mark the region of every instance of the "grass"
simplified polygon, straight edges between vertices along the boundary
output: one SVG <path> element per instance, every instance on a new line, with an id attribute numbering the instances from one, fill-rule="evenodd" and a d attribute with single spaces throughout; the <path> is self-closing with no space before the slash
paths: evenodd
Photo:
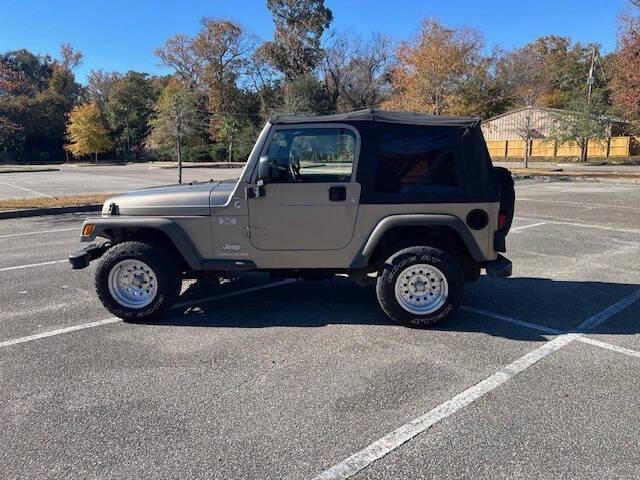
<path id="1" fill-rule="evenodd" d="M 0 167 L 0 174 L 7 173 L 25 173 L 42 172 L 59 171 L 59 168 L 45 167 Z"/>
<path id="2" fill-rule="evenodd" d="M 0 211 L 42 208 L 81 206 L 97 204 L 102 204 L 106 199 L 116 194 L 101 194 L 99 195 L 85 195 L 71 196 L 52 198 L 28 198 L 20 199 L 0 200 Z"/>

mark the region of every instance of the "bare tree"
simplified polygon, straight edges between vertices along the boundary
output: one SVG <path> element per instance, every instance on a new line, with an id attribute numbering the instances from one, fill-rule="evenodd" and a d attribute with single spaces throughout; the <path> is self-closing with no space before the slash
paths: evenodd
<path id="1" fill-rule="evenodd" d="M 83 60 L 83 55 L 81 51 L 76 50 L 68 43 L 63 43 L 61 46 L 61 64 L 66 70 L 71 71 L 81 64 Z"/>
<path id="2" fill-rule="evenodd" d="M 179 78 L 188 86 L 193 87 L 199 84 L 202 71 L 202 63 L 196 54 L 193 47 L 193 39 L 186 35 L 182 34 L 177 34 L 167 40 L 164 46 L 156 49 L 154 53 L 160 58 L 162 64 L 172 69 Z"/>
<path id="3" fill-rule="evenodd" d="M 322 65 L 326 87 L 330 94 L 332 103 L 340 109 L 349 110 L 376 106 L 382 102 L 388 93 L 389 88 L 388 71 L 393 56 L 391 42 L 387 37 L 379 34 L 373 34 L 369 40 L 364 41 L 360 38 L 345 34 L 333 35 L 331 44 L 326 50 Z"/>

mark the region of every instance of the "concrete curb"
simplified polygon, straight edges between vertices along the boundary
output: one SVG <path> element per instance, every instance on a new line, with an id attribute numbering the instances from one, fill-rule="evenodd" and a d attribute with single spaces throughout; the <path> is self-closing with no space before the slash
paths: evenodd
<path id="1" fill-rule="evenodd" d="M 528 180 L 557 181 L 558 182 L 589 182 L 596 183 L 619 184 L 625 184 L 640 185 L 640 177 L 615 177 L 593 176 L 579 176 L 557 175 L 542 175 L 520 174 L 513 174 L 515 181 Z"/>
<path id="2" fill-rule="evenodd" d="M 0 219 L 7 219 L 29 217 L 49 215 L 54 215 L 70 213 L 100 211 L 102 208 L 102 204 L 94 204 L 90 205 L 76 206 L 41 208 L 4 211 L 0 211 Z"/>

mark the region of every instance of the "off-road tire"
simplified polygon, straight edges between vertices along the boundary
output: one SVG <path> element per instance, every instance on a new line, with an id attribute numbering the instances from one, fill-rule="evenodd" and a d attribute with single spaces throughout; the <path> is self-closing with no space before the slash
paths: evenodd
<path id="1" fill-rule="evenodd" d="M 460 305 L 464 288 L 464 278 L 462 270 L 456 259 L 442 249 L 428 246 L 412 246 L 398 251 L 388 258 L 379 273 L 376 288 L 377 297 L 381 307 L 388 316 L 403 325 L 414 328 L 426 328 L 444 320 Z M 448 294 L 442 306 L 432 312 L 424 314 L 416 314 L 405 309 L 397 300 L 395 288 L 399 275 L 408 268 L 418 264 L 425 264 L 430 265 L 438 269 L 446 279 L 448 290 Z"/>
<path id="2" fill-rule="evenodd" d="M 137 241 L 127 241 L 115 245 L 105 252 L 101 259 L 95 274 L 95 285 L 98 296 L 105 307 L 114 315 L 126 321 L 139 322 L 154 320 L 163 316 L 171 307 L 179 295 L 181 286 L 181 280 L 175 260 L 162 248 L 148 243 Z M 109 286 L 109 276 L 112 269 L 120 262 L 127 259 L 132 259 L 142 261 L 152 269 L 157 283 L 157 292 L 151 303 L 141 308 L 132 308 L 121 305 L 112 295 Z"/>

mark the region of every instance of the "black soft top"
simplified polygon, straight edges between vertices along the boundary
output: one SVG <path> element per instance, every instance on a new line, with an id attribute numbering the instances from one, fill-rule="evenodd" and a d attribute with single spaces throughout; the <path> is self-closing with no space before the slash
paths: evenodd
<path id="1" fill-rule="evenodd" d="M 430 115 L 407 112 L 386 111 L 377 109 L 366 109 L 343 113 L 330 115 L 315 116 L 293 115 L 275 115 L 270 118 L 270 123 L 276 125 L 287 124 L 310 123 L 343 122 L 361 121 L 395 123 L 415 125 L 460 127 L 475 127 L 481 122 L 479 117 L 448 116 Z"/>

